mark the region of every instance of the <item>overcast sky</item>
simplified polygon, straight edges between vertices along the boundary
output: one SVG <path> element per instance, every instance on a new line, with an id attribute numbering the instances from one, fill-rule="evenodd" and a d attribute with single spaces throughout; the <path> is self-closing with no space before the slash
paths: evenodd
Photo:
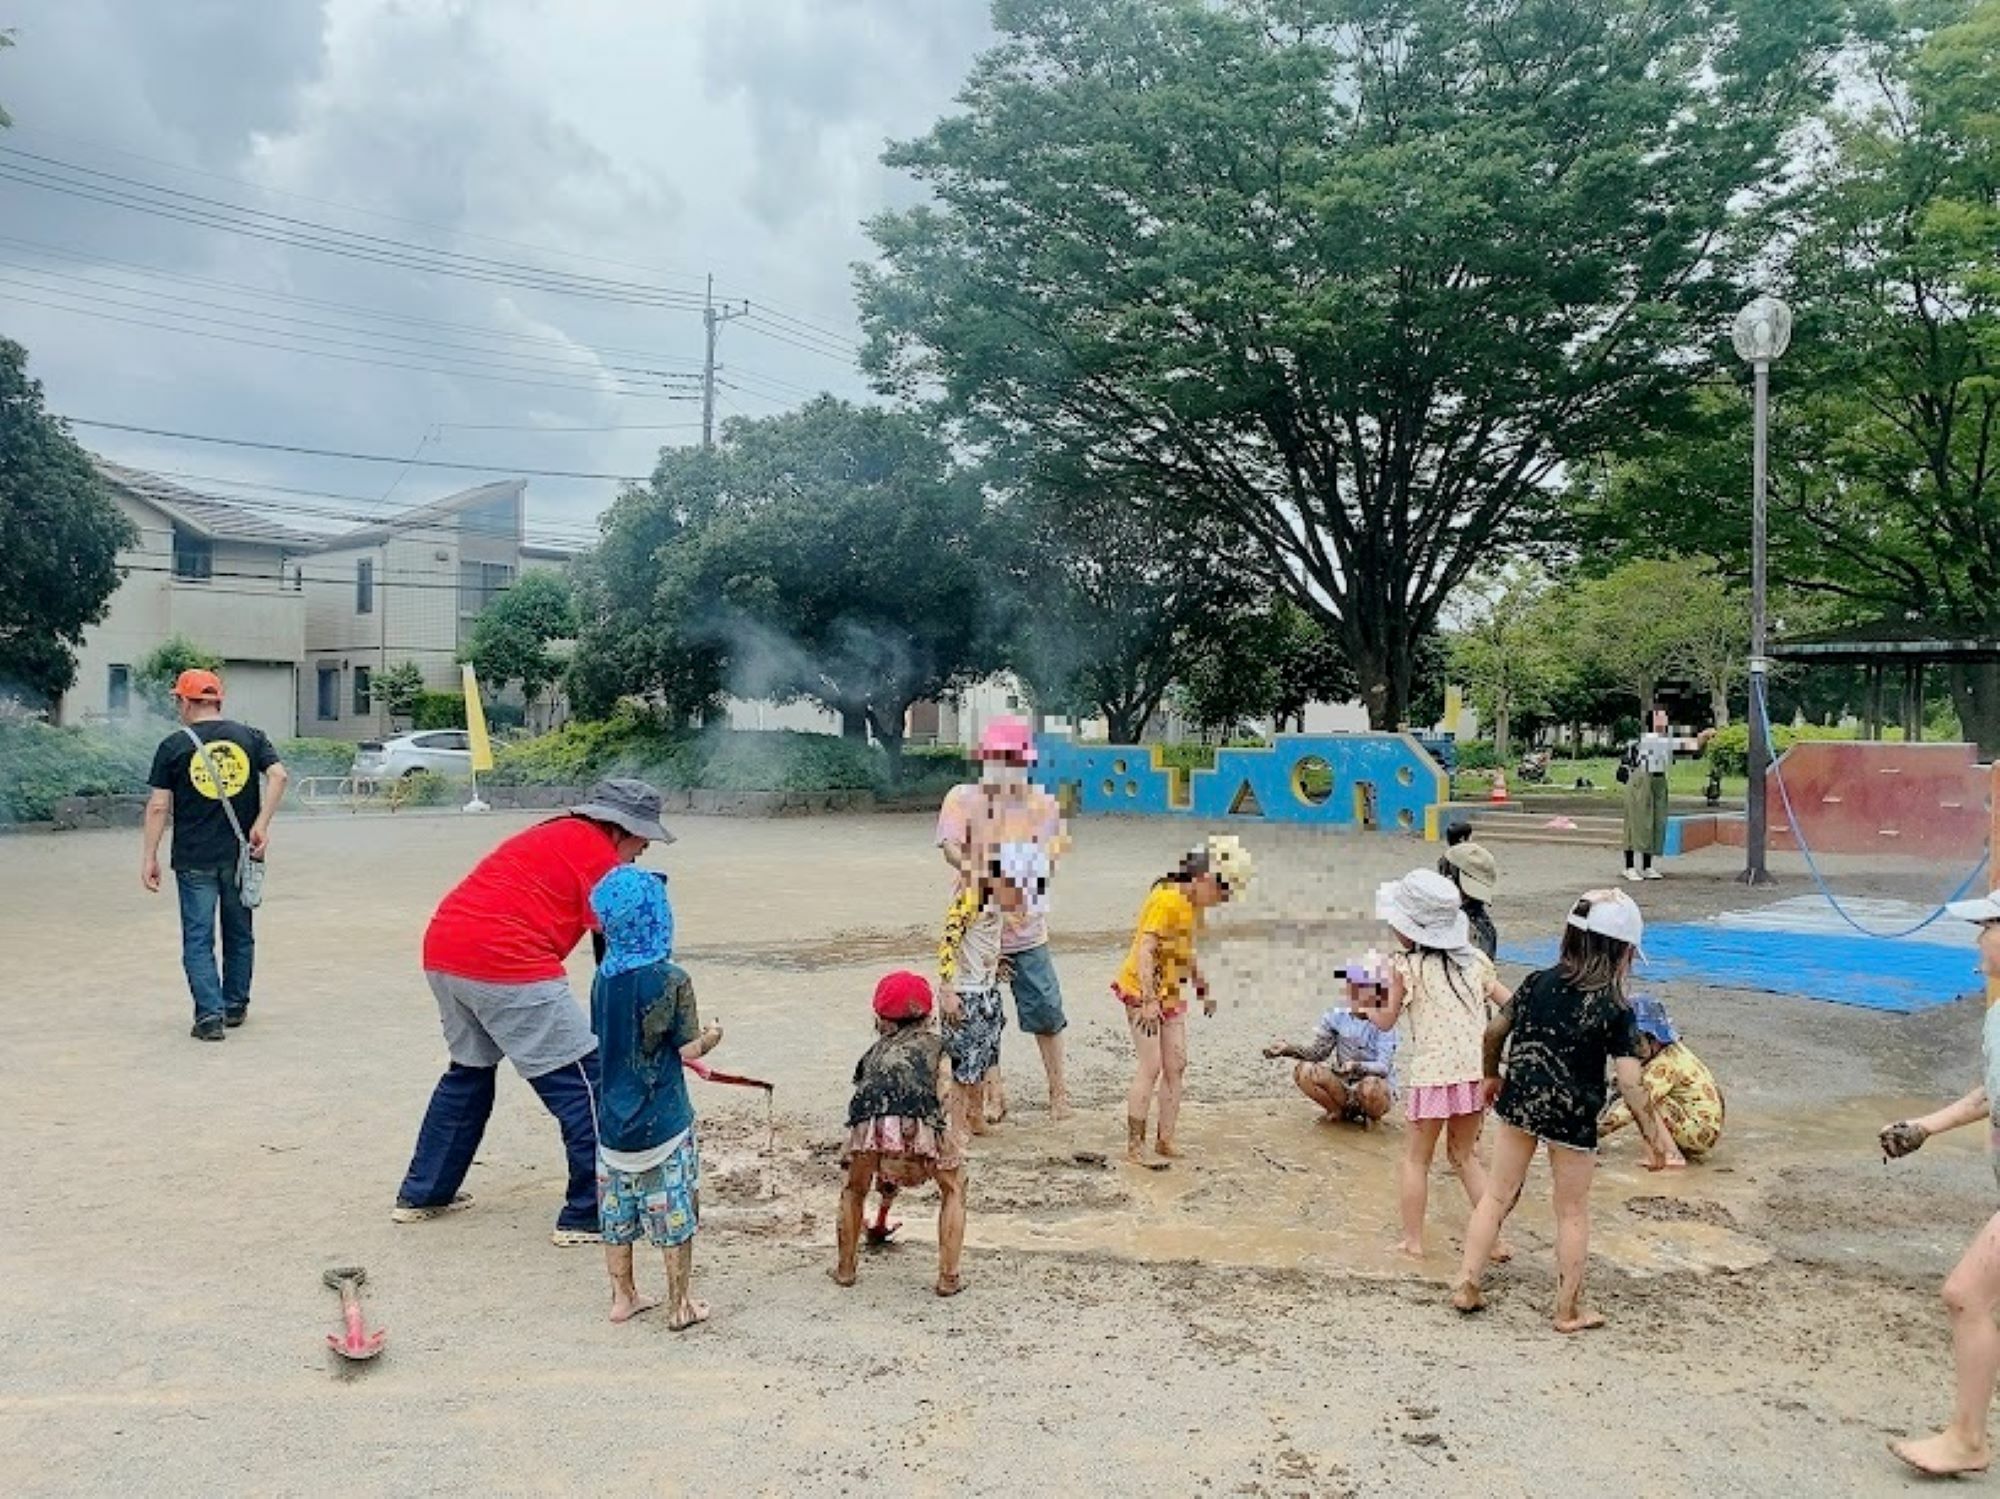
<path id="1" fill-rule="evenodd" d="M 696 440 L 699 405 L 660 397 L 669 375 L 698 370 L 703 329 L 698 311 L 650 304 L 698 293 L 711 270 L 720 292 L 769 310 L 723 330 L 724 414 L 771 414 L 820 389 L 861 397 L 867 385 L 837 350 L 854 344 L 850 264 L 870 254 L 861 221 L 913 191 L 878 163 L 884 141 L 920 133 L 949 108 L 972 59 L 992 38 L 981 0 L 0 0 L 0 24 L 18 43 L 0 54 L 0 101 L 16 127 L 0 133 L 0 333 L 25 345 L 55 411 L 73 417 L 322 448 L 618 474 L 647 472 L 658 445 Z M 92 449 L 140 468 L 353 495 L 366 502 L 273 496 L 277 503 L 357 511 L 429 498 L 482 477 L 254 452 L 78 427 Z M 579 539 L 616 484 L 531 478 L 529 531 L 551 540 Z M 605 300 L 522 286 L 520 266 L 619 283 Z M 412 245 L 461 257 L 449 276 L 409 266 Z M 665 430 L 552 432 L 551 427 L 669 427 Z"/>

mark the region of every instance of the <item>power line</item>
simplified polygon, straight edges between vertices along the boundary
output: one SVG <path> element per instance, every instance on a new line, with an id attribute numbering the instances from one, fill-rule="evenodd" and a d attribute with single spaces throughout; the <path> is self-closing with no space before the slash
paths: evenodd
<path id="1" fill-rule="evenodd" d="M 365 462 L 397 464 L 473 472 L 494 473 L 517 477 L 542 477 L 644 483 L 651 476 L 595 472 L 519 468 L 428 459 L 411 460 L 399 455 L 368 454 L 199 434 L 84 418 L 64 417 L 70 425 L 186 441 Z"/>
<path id="2" fill-rule="evenodd" d="M 188 305 L 238 313 L 268 322 L 358 334 L 365 342 L 357 342 L 246 322 L 180 311 L 177 306 L 157 307 L 147 302 L 90 294 L 0 275 L 0 284 L 19 286 L 84 302 L 93 302 L 195 322 L 334 346 L 415 357 L 428 349 L 440 351 L 443 358 L 477 368 L 498 369 L 511 372 L 563 374 L 574 370 L 580 376 L 600 371 L 623 384 L 636 384 L 641 376 L 665 382 L 694 381 L 694 375 L 589 361 L 563 360 L 455 344 L 230 305 L 182 295 L 177 300 Z M 25 274 L 74 281 L 156 299 L 168 294 L 23 267 Z M 412 349 L 382 348 L 382 343 L 413 345 Z"/>
<path id="3" fill-rule="evenodd" d="M 124 325 L 147 328 L 255 348 L 305 355 L 351 363 L 459 378 L 566 391 L 609 399 L 685 401 L 691 397 L 673 394 L 644 394 L 622 387 L 614 389 L 520 376 L 480 373 L 323 350 L 292 344 L 244 337 L 73 306 L 9 293 L 4 300 L 22 305 L 35 306 Z"/>
<path id="4" fill-rule="evenodd" d="M 698 429 L 702 424 L 697 420 L 677 423 L 627 425 L 529 426 L 508 424 L 434 423 L 435 427 L 445 430 L 502 431 L 528 436 L 551 434 L 631 432 L 636 431 L 673 431 Z"/>

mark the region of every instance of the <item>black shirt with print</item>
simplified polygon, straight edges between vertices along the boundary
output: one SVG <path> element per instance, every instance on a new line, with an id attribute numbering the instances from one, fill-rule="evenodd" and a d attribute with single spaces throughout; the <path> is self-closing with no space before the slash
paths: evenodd
<path id="1" fill-rule="evenodd" d="M 158 745 L 147 782 L 151 788 L 171 792 L 173 827 L 170 866 L 177 871 L 234 869 L 240 848 L 207 770 L 186 732 L 178 728 Z M 246 836 L 261 810 L 261 776 L 280 760 L 264 732 L 226 719 L 209 719 L 190 726 L 206 747 Z"/>
<path id="2" fill-rule="evenodd" d="M 1605 1101 L 1607 1066 L 1613 1058 L 1638 1056 L 1638 1032 L 1632 1011 L 1612 989 L 1580 990 L 1569 983 L 1558 969 L 1529 974 L 1512 997 L 1513 1024 L 1508 1043 L 1505 1082 L 1495 1109 L 1504 1122 L 1553 1143 L 1594 1151 L 1598 1142 L 1597 1119 Z"/>

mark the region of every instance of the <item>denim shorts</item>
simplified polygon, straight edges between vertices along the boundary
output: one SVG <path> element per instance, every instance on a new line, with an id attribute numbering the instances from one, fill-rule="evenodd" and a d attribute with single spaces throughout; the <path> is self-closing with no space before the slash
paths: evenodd
<path id="1" fill-rule="evenodd" d="M 1004 955 L 1012 970 L 1010 983 L 1015 1003 L 1019 1029 L 1029 1035 L 1056 1035 L 1067 1027 L 1057 972 L 1047 942 L 1023 951 Z"/>
<path id="2" fill-rule="evenodd" d="M 699 1191 L 699 1155 L 692 1129 L 663 1163 L 645 1172 L 631 1173 L 612 1167 L 600 1157 L 597 1168 L 600 1224 L 604 1244 L 616 1246 L 636 1244 L 642 1235 L 657 1247 L 674 1247 L 692 1240 L 697 1228 L 696 1196 Z"/>

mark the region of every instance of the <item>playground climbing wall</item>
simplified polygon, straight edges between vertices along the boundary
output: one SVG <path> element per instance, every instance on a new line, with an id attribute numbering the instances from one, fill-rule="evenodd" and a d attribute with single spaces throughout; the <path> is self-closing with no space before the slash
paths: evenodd
<path id="1" fill-rule="evenodd" d="M 1435 836 L 1435 811 L 1449 799 L 1448 777 L 1414 737 L 1403 733 L 1280 736 L 1270 748 L 1218 750 L 1214 767 L 1183 776 L 1159 762 L 1157 747 L 1079 744 L 1066 735 L 1038 735 L 1035 779 L 1082 813 L 1186 816 L 1210 820 L 1268 820 Z"/>
<path id="2" fill-rule="evenodd" d="M 1990 829 L 1988 802 L 1990 771 L 1978 764 L 1975 748 L 1965 743 L 1911 744 L 1862 741 L 1802 741 L 1788 749 L 1771 771 L 1768 790 L 1770 847 L 1796 850 L 1800 835 L 1814 853 L 1884 853 L 1971 862 L 1985 851 Z M 1670 830 L 1668 852 L 1680 852 L 1715 843 L 1742 847 L 1746 830 L 1741 817 L 1676 817 L 1679 828 Z M 1794 827 L 1779 785 L 1780 776 L 1798 826 Z"/>

